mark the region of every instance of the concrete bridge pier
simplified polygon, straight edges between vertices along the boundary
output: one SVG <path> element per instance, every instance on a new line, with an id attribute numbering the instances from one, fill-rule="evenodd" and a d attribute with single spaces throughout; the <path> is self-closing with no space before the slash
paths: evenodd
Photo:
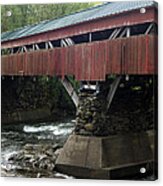
<path id="1" fill-rule="evenodd" d="M 137 174 L 140 174 L 140 169 L 144 167 L 147 173 L 150 169 L 150 165 L 153 161 L 153 152 L 149 141 L 153 138 L 153 134 L 149 135 L 150 134 L 144 132 L 123 134 L 117 135 L 110 135 L 109 126 L 109 120 L 106 114 L 106 110 L 109 106 L 111 104 L 111 100 L 107 97 L 101 94 L 90 91 L 82 91 L 79 95 L 79 103 L 77 108 L 76 119 L 76 126 L 74 132 L 68 139 L 63 148 L 63 149 L 56 162 L 56 167 L 60 172 L 71 175 L 78 178 L 108 179 L 118 179 L 126 177 Z M 113 98 L 121 78 L 117 77 L 110 88 L 108 95 L 111 99 Z"/>

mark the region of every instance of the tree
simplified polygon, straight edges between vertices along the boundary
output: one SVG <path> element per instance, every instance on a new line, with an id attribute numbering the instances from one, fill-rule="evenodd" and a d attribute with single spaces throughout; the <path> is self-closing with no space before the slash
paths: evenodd
<path id="1" fill-rule="evenodd" d="M 62 4 L 45 4 L 35 5 L 31 4 L 27 5 L 2 5 L 1 8 L 1 31 L 4 32 L 8 31 L 12 31 L 17 28 L 41 22 L 41 21 L 51 19 L 55 19 L 72 13 L 86 9 L 95 5 L 99 3 L 64 3 Z M 11 16 L 10 14 L 9 12 L 11 12 Z"/>

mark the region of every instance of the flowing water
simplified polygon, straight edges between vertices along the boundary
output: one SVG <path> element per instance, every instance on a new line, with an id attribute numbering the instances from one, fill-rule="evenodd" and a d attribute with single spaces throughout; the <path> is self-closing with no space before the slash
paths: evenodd
<path id="1" fill-rule="evenodd" d="M 68 137 L 72 132 L 74 130 L 75 124 L 73 120 L 70 119 L 62 122 L 30 123 L 32 124 L 14 124 L 2 125 L 1 130 L 1 176 L 8 177 L 34 177 L 41 178 L 39 177 L 54 178 L 73 178 L 73 177 L 66 175 L 60 173 L 55 170 L 55 161 L 60 150 L 63 146 Z M 143 180 L 154 180 L 153 176 L 146 176 L 141 179 Z M 139 177 L 132 177 L 126 179 L 140 179 Z"/>
<path id="2" fill-rule="evenodd" d="M 39 123 L 23 124 L 14 124 L 2 125 L 1 130 L 1 176 L 28 177 L 46 177 L 67 178 L 71 178 L 66 175 L 61 174 L 53 170 L 55 160 L 53 154 L 55 150 L 61 148 L 68 137 L 72 132 L 74 128 L 75 123 L 71 120 L 66 120 L 68 121 L 60 122 Z M 42 169 L 44 169 L 44 166 L 46 170 L 45 173 L 42 173 Z M 42 164 L 44 159 L 44 164 L 49 164 L 48 167 Z M 32 166 L 38 163 L 39 161 L 39 166 Z M 45 157 L 46 152 L 48 155 Z M 52 166 L 49 166 L 51 162 Z M 34 169 L 35 167 L 38 167 L 34 170 Z M 41 152 L 44 151 L 44 153 Z"/>

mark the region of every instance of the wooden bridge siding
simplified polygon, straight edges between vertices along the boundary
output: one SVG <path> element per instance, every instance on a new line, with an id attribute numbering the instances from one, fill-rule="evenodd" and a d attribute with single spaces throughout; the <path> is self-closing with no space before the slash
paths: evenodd
<path id="1" fill-rule="evenodd" d="M 128 38 L 119 39 L 108 41 L 104 41 L 89 43 L 68 47 L 62 48 L 58 48 L 47 50 L 31 52 L 27 53 L 15 54 L 6 56 L 2 56 L 1 71 L 2 75 L 27 75 L 31 76 L 42 75 L 48 75 L 52 76 L 55 75 L 64 77 L 64 75 L 75 75 L 77 80 L 105 80 L 106 74 L 153 74 L 157 73 L 157 36 L 151 35 L 146 36 L 136 36 Z"/>

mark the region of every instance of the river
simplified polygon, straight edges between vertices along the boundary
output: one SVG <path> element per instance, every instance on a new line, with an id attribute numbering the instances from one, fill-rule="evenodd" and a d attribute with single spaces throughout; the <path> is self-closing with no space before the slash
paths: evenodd
<path id="1" fill-rule="evenodd" d="M 61 148 L 74 128 L 75 123 L 71 119 L 58 122 L 35 123 L 27 124 L 22 123 L 18 124 L 14 124 L 2 125 L 1 130 L 1 176 L 8 177 L 6 176 L 13 177 L 44 177 L 67 178 L 72 178 L 72 177 L 65 175 L 59 173 L 55 171 L 55 159 L 57 155 L 56 151 Z M 53 152 L 55 154 L 53 157 Z"/>
<path id="2" fill-rule="evenodd" d="M 55 170 L 55 161 L 59 153 L 68 137 L 72 132 L 75 126 L 74 120 L 70 119 L 62 121 L 54 122 L 34 123 L 26 124 L 22 123 L 18 124 L 9 124 L 1 126 L 1 176 L 6 177 L 23 177 L 44 178 L 54 178 L 73 179 L 72 176 L 65 175 L 60 173 Z M 144 175 L 143 178 L 138 176 L 131 177 L 126 179 L 143 180 L 153 180 L 156 178 L 152 175 Z"/>

